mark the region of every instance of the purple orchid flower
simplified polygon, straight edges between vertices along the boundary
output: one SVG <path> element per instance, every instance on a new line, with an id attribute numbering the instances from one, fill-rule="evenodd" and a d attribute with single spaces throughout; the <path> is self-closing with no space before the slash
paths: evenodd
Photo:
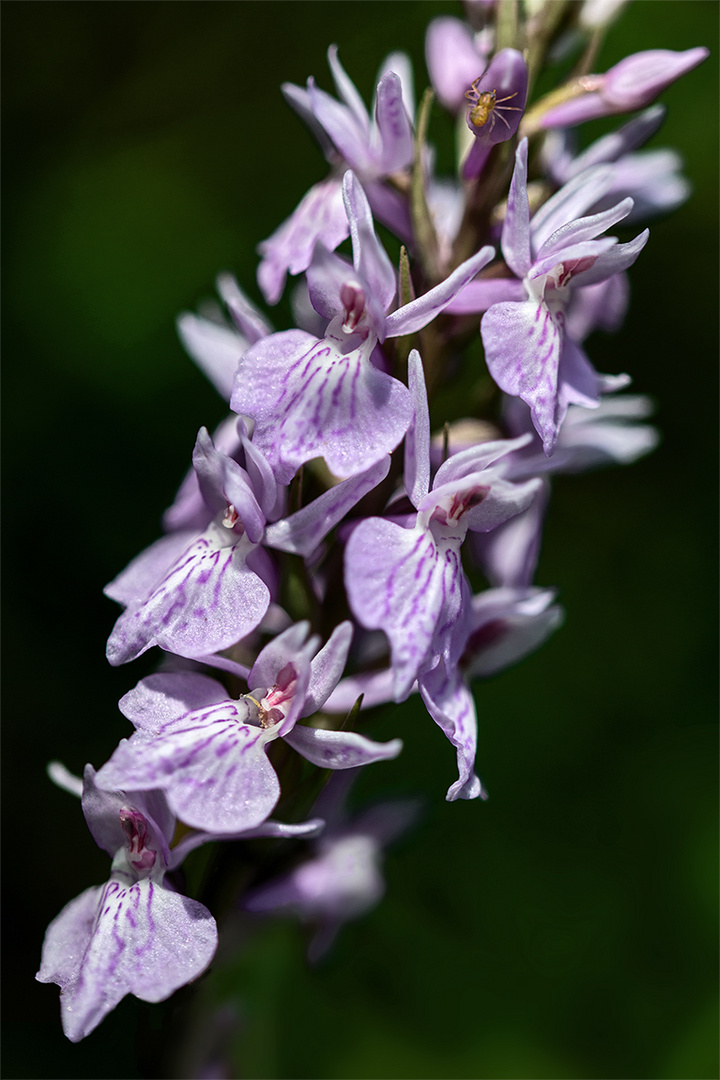
<path id="1" fill-rule="evenodd" d="M 543 154 L 548 172 L 559 185 L 569 182 L 582 172 L 599 164 L 612 163 L 614 167 L 611 186 L 592 208 L 595 212 L 608 209 L 617 201 L 628 196 L 633 199 L 634 206 L 625 220 L 625 224 L 643 221 L 676 208 L 688 198 L 691 189 L 688 181 L 681 175 L 682 161 L 678 154 L 668 149 L 647 150 L 640 153 L 632 152 L 649 139 L 662 124 L 666 111 L 662 105 L 656 105 L 646 110 L 614 132 L 597 140 L 576 157 L 573 153 L 574 132 L 564 129 L 550 131 L 546 137 Z"/>
<path id="2" fill-rule="evenodd" d="M 178 988 L 196 978 L 208 967 L 217 947 L 216 923 L 205 906 L 177 893 L 163 880 L 170 866 L 169 844 L 176 822 L 159 792 L 139 792 L 129 798 L 120 791 L 109 792 L 98 789 L 93 768 L 86 766 L 82 798 L 84 814 L 96 842 L 114 859 L 107 884 L 90 888 L 68 904 L 47 929 L 37 980 L 60 985 L 63 1029 L 73 1043 L 87 1036 L 128 993 L 150 1003 L 165 1000 Z"/>
<path id="3" fill-rule="evenodd" d="M 270 463 L 280 484 L 288 483 L 302 463 L 322 455 L 332 473 L 341 478 L 354 476 L 370 468 L 398 445 L 412 419 L 412 404 L 407 388 L 374 365 L 371 358 L 378 341 L 413 333 L 429 323 L 494 255 L 488 246 L 459 266 L 444 282 L 399 309 L 391 311 L 397 288 L 395 272 L 375 233 L 371 212 L 365 193 L 352 172 L 347 172 L 343 182 L 343 196 L 353 244 L 353 267 L 319 245 L 307 278 L 314 308 L 330 321 L 323 340 L 297 329 L 272 335 L 247 350 L 238 370 L 231 402 L 232 409 L 255 419 L 254 441 Z"/>
<path id="4" fill-rule="evenodd" d="M 602 75 L 587 75 L 578 80 L 576 96 L 547 110 L 539 119 L 539 125 L 544 128 L 573 126 L 593 119 L 641 109 L 652 103 L 659 94 L 679 78 L 693 69 L 708 57 L 710 51 L 703 46 L 679 52 L 661 49 L 643 51 L 626 57 Z"/>
<path id="5" fill-rule="evenodd" d="M 343 924 L 364 914 L 375 906 L 384 895 L 385 885 L 381 870 L 383 850 L 411 826 L 418 815 L 419 805 L 412 801 L 377 804 L 354 816 L 350 816 L 344 806 L 347 790 L 354 778 L 349 773 L 334 775 L 324 789 L 313 811 L 328 821 L 322 839 L 313 845 L 315 853 L 305 859 L 288 874 L 268 882 L 248 894 L 243 905 L 246 910 L 260 913 L 291 914 L 316 927 L 309 949 L 309 959 L 314 962 L 326 953 Z"/>
<path id="6" fill-rule="evenodd" d="M 414 425 L 406 444 L 405 487 L 416 512 L 405 527 L 389 519 L 371 518 L 362 521 L 351 533 L 345 552 L 345 582 L 351 610 L 366 629 L 382 629 L 389 638 L 392 656 L 394 700 L 400 701 L 408 696 L 416 679 L 435 668 L 442 658 L 449 670 L 457 664 L 467 637 L 471 597 L 460 559 L 460 549 L 468 530 L 489 531 L 528 507 L 540 484 L 535 480 L 517 485 L 502 478 L 501 459 L 530 439 L 491 442 L 449 459 L 440 467 L 430 490 L 430 434 L 424 379 L 419 354 L 414 350 L 409 357 L 409 374 L 415 409 Z"/>
<path id="7" fill-rule="evenodd" d="M 287 83 L 281 86 L 285 97 L 312 129 L 335 168 L 332 175 L 309 190 L 289 219 L 258 247 L 263 259 L 258 270 L 258 283 L 268 303 L 275 304 L 281 295 L 287 273 L 298 274 L 310 266 L 316 241 L 320 240 L 328 250 L 333 250 L 350 234 L 343 204 L 341 175 L 345 168 L 352 168 L 369 188 L 378 216 L 395 229 L 408 215 L 407 208 L 397 194 L 381 185 L 382 178 L 411 166 L 413 158 L 413 135 L 408 106 L 412 96 L 411 91 L 404 90 L 401 75 L 382 66 L 371 118 L 356 88 L 345 72 L 337 56 L 337 46 L 328 49 L 328 62 L 340 101 L 318 88 L 311 77 L 306 89 Z M 394 54 L 395 64 L 407 80 L 410 65 L 402 54 Z M 409 220 L 403 232 L 409 232 Z"/>
<path id="8" fill-rule="evenodd" d="M 331 489 L 297 512 L 265 527 L 279 500 L 278 488 L 268 463 L 244 434 L 239 438 L 245 450 L 246 469 L 216 447 L 204 427 L 199 433 L 192 461 L 208 519 L 200 534 L 184 527 L 162 538 L 138 556 L 105 590 L 106 595 L 126 606 L 108 641 L 107 656 L 113 666 L 132 660 L 154 645 L 181 656 L 214 662 L 210 656 L 234 644 L 257 628 L 269 608 L 275 570 L 264 546 L 308 556 L 354 504 L 383 479 L 391 464 L 387 455 L 370 468 Z"/>
<path id="9" fill-rule="evenodd" d="M 600 236 L 611 225 L 624 219 L 633 207 L 629 197 L 608 210 L 586 217 L 577 217 L 602 198 L 612 181 L 612 165 L 586 170 L 560 190 L 530 219 L 527 191 L 527 139 L 518 147 L 502 236 L 502 249 L 506 262 L 521 281 L 525 296 L 517 296 L 517 282 L 494 280 L 488 293 L 485 281 L 473 282 L 449 309 L 456 313 L 487 310 L 480 324 L 488 368 L 495 382 L 508 394 L 520 397 L 530 406 L 534 424 L 543 441 L 545 453 L 551 455 L 568 405 L 577 404 L 589 408 L 597 407 L 601 393 L 627 384 L 628 376 L 598 376 L 578 342 L 567 333 L 566 312 L 576 289 L 607 282 L 631 266 L 648 240 L 647 230 L 628 243 L 618 244 L 614 238 Z M 500 298 L 507 287 L 506 302 L 494 302 Z"/>
<path id="10" fill-rule="evenodd" d="M 229 700 L 224 686 L 207 676 L 191 673 L 158 674 L 145 679 L 120 701 L 120 708 L 137 728 L 131 739 L 121 742 L 109 762 L 98 772 L 98 784 L 106 789 L 121 785 L 124 790 L 162 789 L 171 807 L 185 824 L 222 835 L 252 828 L 266 820 L 280 797 L 280 783 L 266 753 L 271 743 L 282 737 L 306 759 L 324 768 L 344 769 L 396 757 L 403 746 L 399 739 L 380 745 L 358 734 L 297 725 L 297 721 L 319 710 L 341 677 L 352 635 L 352 625 L 348 621 L 337 626 L 324 648 L 318 651 L 319 638 L 309 637 L 307 623 L 295 624 L 268 644 L 259 655 L 248 676 L 249 694 Z"/>
<path id="11" fill-rule="evenodd" d="M 479 176 L 494 145 L 509 140 L 516 133 L 526 105 L 528 85 L 528 69 L 522 54 L 515 49 L 507 48 L 496 54 L 485 72 L 473 81 L 465 96 L 470 103 L 466 116 L 467 125 L 474 137 L 470 151 L 463 165 L 462 174 L 466 180 L 475 178 Z"/>

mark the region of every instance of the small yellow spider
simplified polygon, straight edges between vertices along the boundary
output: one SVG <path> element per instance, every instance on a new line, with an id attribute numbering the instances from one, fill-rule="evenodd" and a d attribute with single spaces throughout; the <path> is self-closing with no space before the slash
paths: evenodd
<path id="1" fill-rule="evenodd" d="M 503 103 L 517 96 L 517 91 L 503 98 L 497 99 L 497 90 L 479 91 L 476 84 L 481 81 L 482 76 L 473 82 L 471 89 L 466 92 L 465 97 L 472 103 L 468 113 L 468 118 L 473 125 L 478 128 L 484 127 L 489 121 L 490 125 L 487 133 L 491 134 L 498 116 L 509 129 L 510 125 L 507 119 L 501 114 L 505 111 L 524 111 L 516 106 L 508 106 Z"/>

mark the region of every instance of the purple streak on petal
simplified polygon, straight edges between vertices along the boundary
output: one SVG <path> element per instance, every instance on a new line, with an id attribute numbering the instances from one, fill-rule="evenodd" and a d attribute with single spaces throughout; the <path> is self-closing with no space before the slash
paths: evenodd
<path id="1" fill-rule="evenodd" d="M 545 302 L 528 301 L 522 304 L 507 303 L 495 305 L 482 317 L 481 330 L 488 368 L 494 380 L 505 392 L 522 398 L 531 408 L 534 425 L 541 436 L 547 453 L 551 453 L 557 434 L 556 408 L 558 385 L 558 369 L 562 344 L 562 333 Z"/>
<path id="2" fill-rule="evenodd" d="M 235 832 L 258 825 L 269 816 L 279 797 L 280 789 L 276 775 L 265 754 L 266 744 L 278 736 L 278 731 L 254 726 L 245 722 L 249 707 L 243 698 L 238 702 L 228 700 L 185 715 L 164 725 L 160 732 L 150 737 L 139 733 L 120 743 L 110 760 L 98 774 L 98 784 L 128 791 L 158 788 L 163 790 L 172 809 L 187 825 L 220 833 Z"/>
<path id="3" fill-rule="evenodd" d="M 365 494 L 374 489 L 386 476 L 390 467 L 390 457 L 386 456 L 369 469 L 330 488 L 306 507 L 266 528 L 264 542 L 268 547 L 309 557 L 326 535 L 337 525 Z"/>
<path id="4" fill-rule="evenodd" d="M 387 743 L 375 742 L 355 732 L 334 731 L 297 725 L 286 739 L 303 757 L 322 768 L 339 769 L 355 768 L 382 760 L 389 760 L 398 756 L 402 749 L 402 740 L 395 739 Z"/>
<path id="5" fill-rule="evenodd" d="M 375 341 L 370 337 L 356 344 L 357 338 L 344 336 L 338 319 L 328 327 L 327 337 L 313 345 L 295 360 L 283 340 L 276 349 L 274 338 L 284 339 L 289 335 L 276 335 L 247 352 L 240 372 L 233 402 L 239 408 L 256 416 L 257 423 L 254 439 L 270 462 L 280 482 L 287 483 L 301 464 L 315 457 L 324 457 L 331 471 L 340 478 L 355 476 L 382 460 L 400 442 L 413 416 L 409 392 L 401 383 L 376 369 L 367 359 Z"/>
<path id="6" fill-rule="evenodd" d="M 182 985 L 197 977 L 208 966 L 217 946 L 217 931 L 214 919 L 204 906 L 145 879 L 126 888 L 111 879 L 102 889 L 90 889 L 66 906 L 47 930 L 38 980 L 59 982 L 62 992 L 63 1028 L 68 1038 L 75 1043 L 88 1035 L 127 993 L 131 993 L 143 1000 L 153 1002 L 164 1000 Z M 73 955 L 72 968 L 59 959 Z"/>
<path id="7" fill-rule="evenodd" d="M 178 655 L 191 657 L 219 651 L 235 643 L 258 625 L 268 607 L 270 595 L 266 585 L 246 565 L 249 541 L 215 524 L 195 540 L 167 571 L 144 602 L 129 607 L 118 620 L 108 642 L 107 654 L 111 664 L 118 665 L 136 657 L 155 644 Z"/>
<path id="8" fill-rule="evenodd" d="M 396 337 L 412 333 L 424 327 L 444 309 L 447 305 L 495 255 L 494 248 L 487 246 L 461 264 L 442 282 L 421 296 L 386 317 L 386 337 Z"/>
<path id="9" fill-rule="evenodd" d="M 194 672 L 156 673 L 142 680 L 119 701 L 119 710 L 132 722 L 136 729 L 149 736 L 157 733 L 167 724 L 183 716 L 227 700 L 227 692 L 221 683 L 207 676 Z"/>
<path id="10" fill-rule="evenodd" d="M 187 548 L 197 535 L 197 531 L 183 529 L 157 541 L 134 559 L 104 590 L 106 596 L 126 606 L 143 602 L 149 595 L 157 582 Z"/>

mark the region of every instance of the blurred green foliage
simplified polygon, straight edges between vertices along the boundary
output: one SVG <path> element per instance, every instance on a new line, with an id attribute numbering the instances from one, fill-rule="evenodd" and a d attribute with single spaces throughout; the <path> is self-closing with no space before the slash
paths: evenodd
<path id="1" fill-rule="evenodd" d="M 479 769 L 492 796 L 487 804 L 444 804 L 444 791 L 454 776 L 453 753 L 414 701 L 389 711 L 374 733 L 406 739 L 401 759 L 362 776 L 359 795 L 424 794 L 424 824 L 387 858 L 388 897 L 372 915 L 346 928 L 329 960 L 311 972 L 303 962 L 304 934 L 294 925 L 268 925 L 231 965 L 202 981 L 196 994 L 207 1008 L 220 1001 L 240 1018 L 235 1077 L 702 1078 L 717 1076 L 716 821 L 716 512 L 718 67 L 716 55 L 664 95 L 669 119 L 652 144 L 678 147 L 696 192 L 685 208 L 651 228 L 651 241 L 632 273 L 633 301 L 626 327 L 617 338 L 593 338 L 589 350 L 599 370 L 632 372 L 637 390 L 655 395 L 664 444 L 634 468 L 560 480 L 554 493 L 538 581 L 558 586 L 568 623 L 539 654 L 478 688 Z M 432 16 L 461 10 L 441 0 L 395 3 L 243 2 L 41 3 L 3 6 L 5 237 L 4 373 L 5 377 L 5 1076 L 58 1078 L 156 1076 L 158 1044 L 177 1031 L 190 990 L 162 1008 L 127 999 L 86 1042 L 72 1047 L 61 1034 L 56 988 L 33 983 L 45 926 L 71 897 L 106 878 L 107 862 L 87 834 L 77 804 L 46 781 L 45 762 L 58 757 L 74 771 L 104 762 L 129 727 L 115 709 L 118 698 L 157 663 L 153 655 L 117 672 L 106 665 L 102 648 L 117 613 L 101 587 L 159 533 L 159 519 L 186 468 L 198 426 L 215 426 L 226 408 L 183 354 L 174 332 L 175 315 L 212 295 L 214 274 L 229 268 L 255 298 L 256 245 L 282 221 L 326 167 L 311 138 L 281 98 L 278 83 L 314 76 L 329 88 L 325 51 L 332 41 L 367 101 L 381 57 L 395 47 L 410 51 L 423 90 L 423 29 Z M 641 48 L 717 45 L 718 4 L 701 0 L 644 0 L 628 7 L 601 53 L 598 70 Z M 449 163 L 452 125 L 436 106 L 430 129 Z M 291 325 L 284 301 L 272 315 L 279 330 Z"/>

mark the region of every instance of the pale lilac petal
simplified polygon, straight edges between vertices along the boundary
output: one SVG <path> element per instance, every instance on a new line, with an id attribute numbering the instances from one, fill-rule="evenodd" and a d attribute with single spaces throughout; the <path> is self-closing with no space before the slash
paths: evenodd
<path id="1" fill-rule="evenodd" d="M 339 177 L 331 177 L 313 186 L 305 195 L 293 213 L 269 238 L 257 246 L 262 258 L 258 271 L 258 283 L 267 303 L 276 304 L 282 293 L 287 273 L 297 274 L 307 269 L 312 259 L 315 243 L 320 239 L 328 250 L 333 250 L 349 236 L 349 229 L 342 198 L 341 183 Z"/>
<path id="2" fill-rule="evenodd" d="M 393 72 L 399 77 L 402 88 L 402 98 L 404 106 L 411 123 L 414 123 L 415 101 L 414 79 L 412 63 L 407 53 L 400 51 L 394 51 L 387 55 L 381 63 L 376 82 L 379 85 L 384 75 L 388 72 Z"/>
<path id="3" fill-rule="evenodd" d="M 172 564 L 143 603 L 131 605 L 119 618 L 108 641 L 107 654 L 111 664 L 118 665 L 134 658 L 154 645 L 179 655 L 191 657 L 221 651 L 245 636 L 259 624 L 269 604 L 270 594 L 266 584 L 245 564 L 251 545 L 247 538 L 214 523 L 205 533 L 198 537 Z"/>
<path id="4" fill-rule="evenodd" d="M 344 669 L 353 634 L 353 624 L 349 621 L 344 621 L 336 627 L 325 645 L 312 660 L 310 679 L 303 707 L 299 717 L 306 717 L 321 709 L 336 686 Z"/>
<path id="5" fill-rule="evenodd" d="M 633 199 L 626 198 L 611 208 L 592 215 L 569 222 L 559 228 L 541 245 L 536 255 L 536 260 L 540 260 L 552 254 L 564 257 L 564 249 L 595 239 L 613 225 L 627 217 L 633 207 Z"/>
<path id="6" fill-rule="evenodd" d="M 50 761 L 46 767 L 47 774 L 50 780 L 63 790 L 77 797 L 81 797 L 83 789 L 83 782 L 81 778 L 71 773 L 61 762 L 55 761 Z"/>
<path id="7" fill-rule="evenodd" d="M 306 507 L 266 528 L 264 544 L 274 549 L 309 556 L 314 552 L 322 540 L 346 515 L 364 495 L 375 488 L 386 476 L 390 467 L 390 457 L 386 456 L 369 469 L 330 488 Z"/>
<path id="8" fill-rule="evenodd" d="M 380 704 L 386 704 L 394 699 L 394 673 L 392 669 L 369 672 L 347 677 L 340 682 L 324 704 L 324 708 L 326 712 L 347 714 L 353 707 L 361 695 L 363 695 L 363 707 L 368 708 Z"/>
<path id="9" fill-rule="evenodd" d="M 103 888 L 88 890 L 66 907 L 48 928 L 38 980 L 60 982 L 63 1028 L 68 1038 L 75 1043 L 88 1035 L 128 992 L 147 1002 L 163 1001 L 177 989 L 202 973 L 211 961 L 217 946 L 217 930 L 215 921 L 203 905 L 173 892 L 150 879 L 141 880 L 128 887 L 112 879 Z M 74 971 L 62 963 L 62 956 L 75 958 Z"/>
<path id="10" fill-rule="evenodd" d="M 302 119 L 317 140 L 327 160 L 331 162 L 337 157 L 336 152 L 331 139 L 315 116 L 313 111 L 311 95 L 309 89 L 300 87 L 291 83 L 283 83 L 280 88 L 283 95 L 288 103 Z M 309 85 L 312 80 L 308 80 Z"/>
<path id="11" fill-rule="evenodd" d="M 345 582 L 351 609 L 360 623 L 368 629 L 382 629 L 390 640 L 395 681 L 395 699 L 399 701 L 407 697 L 418 674 L 435 663 L 440 655 L 453 653 L 457 639 L 462 632 L 462 610 L 467 588 L 460 561 L 459 547 L 447 546 L 442 555 L 428 530 L 422 527 L 406 530 L 390 521 L 373 518 L 364 521 L 352 532 L 346 548 L 345 563 Z"/>
<path id="12" fill-rule="evenodd" d="M 236 331 L 228 327 L 186 312 L 177 319 L 177 329 L 184 348 L 224 399 L 229 401 L 235 374 L 240 358 L 251 342 Z"/>
<path id="13" fill-rule="evenodd" d="M 458 19 L 450 16 L 441 16 L 430 23 L 426 36 L 425 53 L 428 70 L 439 99 L 445 107 L 454 112 L 466 105 L 465 93 L 485 69 L 487 57 L 479 54 L 470 26 Z"/>
<path id="14" fill-rule="evenodd" d="M 430 715 L 442 729 L 451 743 L 456 748 L 459 778 L 448 790 L 446 797 L 449 802 L 459 798 L 470 799 L 484 796 L 480 781 L 474 772 L 477 738 L 477 720 L 474 701 L 470 692 L 457 668 L 447 669 L 442 660 L 435 668 L 421 677 L 419 685 L 421 695 Z"/>
<path id="15" fill-rule="evenodd" d="M 603 387 L 601 379 L 590 362 L 582 347 L 566 337 L 564 342 L 559 371 L 558 414 L 558 424 L 563 420 L 568 405 L 577 405 L 593 409 L 598 407 Z"/>
<path id="16" fill-rule="evenodd" d="M 387 174 L 406 168 L 412 164 L 414 153 L 413 132 L 403 99 L 403 89 L 400 77 L 393 72 L 387 72 L 381 79 L 377 87 L 375 119 L 380 142 L 380 148 L 378 164 L 383 173 Z"/>
<path id="17" fill-rule="evenodd" d="M 175 869 L 183 862 L 189 852 L 209 842 L 225 841 L 237 839 L 273 838 L 282 839 L 314 839 L 323 831 L 325 824 L 324 819 L 314 818 L 302 823 L 290 824 L 269 820 L 253 828 L 234 833 L 222 834 L 199 830 L 185 835 L 172 850 L 168 869 Z"/>
<path id="18" fill-rule="evenodd" d="M 442 282 L 421 296 L 388 315 L 386 319 L 386 336 L 395 337 L 410 334 L 424 327 L 437 315 L 444 310 L 447 305 L 495 255 L 494 248 L 486 246 L 469 259 L 462 263 Z"/>
<path id="19" fill-rule="evenodd" d="M 411 218 L 409 204 L 407 197 L 380 180 L 364 179 L 364 189 L 375 218 L 391 230 L 393 234 L 406 244 L 412 244 L 414 240 L 414 231 Z"/>
<path id="20" fill-rule="evenodd" d="M 125 717 L 131 721 L 136 729 L 149 736 L 157 734 L 169 723 L 184 715 L 227 700 L 227 692 L 223 685 L 214 679 L 196 672 L 156 673 L 140 681 L 134 689 L 125 694 L 119 703 L 119 708 Z"/>
<path id="21" fill-rule="evenodd" d="M 653 410 L 652 400 L 641 395 L 627 395 L 622 397 L 607 397 L 602 399 L 599 408 L 592 411 L 570 408 L 562 428 L 555 454 L 549 463 L 554 466 L 553 471 L 570 472 L 582 471 L 611 463 L 628 464 L 655 448 L 660 438 L 656 428 L 638 422 L 648 417 Z"/>
<path id="22" fill-rule="evenodd" d="M 507 586 L 520 589 L 529 587 L 534 579 L 542 539 L 544 517 L 550 493 L 549 483 L 544 482 L 538 493 L 526 510 L 511 518 L 504 524 L 489 532 L 472 534 L 470 543 L 475 558 L 490 583 L 496 586 Z M 543 455 L 543 460 L 552 462 L 555 458 L 547 459 Z"/>
<path id="23" fill-rule="evenodd" d="M 646 244 L 649 237 L 649 230 L 646 229 L 629 243 L 617 244 L 600 254 L 592 267 L 582 273 L 578 282 L 584 286 L 594 284 L 626 270 L 633 264 Z"/>
<path id="24" fill-rule="evenodd" d="M 369 145 L 366 114 L 364 123 L 359 120 L 350 109 L 316 86 L 311 78 L 308 82 L 308 88 L 313 114 L 332 141 L 338 153 L 350 167 L 361 172 L 374 170 L 375 161 Z"/>
<path id="25" fill-rule="evenodd" d="M 143 551 L 103 590 L 106 596 L 126 606 L 143 602 L 153 590 L 158 581 L 197 536 L 197 531 L 184 529 L 162 538 Z"/>
<path id="26" fill-rule="evenodd" d="M 261 540 L 265 524 L 265 517 L 252 490 L 248 475 L 232 458 L 216 449 L 206 428 L 200 428 L 193 453 L 193 463 L 201 493 L 207 505 L 215 513 L 227 510 L 229 505 L 233 506 L 251 542 L 257 544 Z"/>
<path id="27" fill-rule="evenodd" d="M 261 452 L 245 434 L 241 439 L 245 457 L 245 466 L 251 482 L 253 492 L 265 517 L 269 519 L 281 512 L 283 501 L 283 493 L 276 481 L 271 467 Z"/>
<path id="28" fill-rule="evenodd" d="M 541 128 L 545 129 L 557 127 L 571 127 L 591 120 L 598 119 L 622 110 L 615 109 L 606 101 L 602 93 L 596 90 L 584 93 L 547 110 L 538 121 Z"/>
<path id="29" fill-rule="evenodd" d="M 358 91 L 341 64 L 338 55 L 338 47 L 333 44 L 328 49 L 327 58 L 334 84 L 338 94 L 348 108 L 359 127 L 369 135 L 370 123 L 367 110 Z"/>
<path id="30" fill-rule="evenodd" d="M 497 478 L 492 481 L 489 492 L 479 505 L 468 511 L 467 519 L 468 528 L 473 531 L 487 532 L 497 528 L 529 507 L 538 493 L 541 483 L 540 479 L 532 479 L 522 483 L 514 483 Z"/>
<path id="31" fill-rule="evenodd" d="M 122 811 L 129 809 L 137 811 L 144 817 L 149 828 L 147 840 L 150 847 L 161 855 L 163 862 L 156 862 L 156 874 L 166 865 L 169 852 L 169 844 L 175 829 L 175 817 L 162 792 L 155 790 L 147 790 L 135 793 L 130 804 L 125 792 L 112 785 L 104 791 L 98 783 L 98 775 L 92 766 L 87 764 L 83 774 L 82 809 L 86 822 L 95 842 L 112 857 L 125 849 L 128 839 L 123 827 Z"/>
<path id="32" fill-rule="evenodd" d="M 487 468 L 496 461 L 527 446 L 532 437 L 526 433 L 512 439 L 506 439 L 485 441 L 453 454 L 441 465 L 436 474 L 434 482 L 435 493 L 443 486 L 462 479 Z"/>
<path id="33" fill-rule="evenodd" d="M 559 253 L 552 253 L 536 261 L 525 279 L 526 285 L 533 283 L 533 295 L 543 294 L 548 299 L 548 292 L 553 289 L 562 290 L 574 279 L 590 270 L 601 255 L 617 246 L 617 238 L 604 236 L 594 240 L 589 240 L 566 247 Z M 566 291 L 558 295 L 549 294 L 552 299 L 560 302 L 564 308 L 570 296 Z"/>
<path id="34" fill-rule="evenodd" d="M 345 258 L 328 251 L 320 241 L 315 248 L 313 259 L 306 274 L 310 302 L 315 311 L 329 321 L 345 312 L 340 296 L 343 285 L 357 282 L 357 276 L 353 267 Z"/>
<path id="35" fill-rule="evenodd" d="M 277 732 L 248 723 L 249 705 L 242 697 L 237 701 L 226 700 L 171 720 L 150 737 L 138 732 L 128 740 L 122 740 L 109 760 L 97 774 L 97 783 L 105 788 L 133 791 L 155 788 L 163 791 L 172 810 L 186 825 L 219 833 L 237 832 L 258 825 L 270 815 L 280 796 L 279 781 L 265 754 L 267 743 L 277 737 Z"/>
<path id="36" fill-rule="evenodd" d="M 473 630 L 468 640 L 467 654 L 470 658 L 467 672 L 470 677 L 489 677 L 516 663 L 539 648 L 562 623 L 564 613 L 560 606 L 553 604 L 556 595 L 553 589 L 514 590 L 510 589 L 492 589 L 473 598 Z"/>
<path id="37" fill-rule="evenodd" d="M 353 251 L 353 261 L 355 269 L 367 283 L 369 288 L 366 298 L 380 340 L 384 339 L 382 328 L 385 313 L 394 299 L 397 287 L 396 273 L 384 248 L 380 243 L 375 232 L 371 210 L 365 193 L 353 173 L 348 170 L 343 179 L 343 198 L 350 228 Z"/>
<path id="38" fill-rule="evenodd" d="M 286 737 L 286 741 L 306 759 L 323 768 L 338 769 L 346 769 L 358 767 L 382 760 L 391 760 L 398 756 L 402 749 L 402 741 L 398 738 L 386 743 L 378 743 L 355 732 L 339 731 L 297 725 Z"/>
<path id="39" fill-rule="evenodd" d="M 483 313 L 496 303 L 507 302 L 520 302 L 526 299 L 526 292 L 523 282 L 515 279 L 495 278 L 476 279 L 468 283 L 445 308 L 445 313 L 458 315 Z"/>
<path id="40" fill-rule="evenodd" d="M 309 675 L 309 665 L 311 657 L 317 649 L 319 638 L 314 636 L 308 640 L 310 625 L 306 620 L 292 625 L 265 645 L 257 658 L 247 681 L 251 687 L 270 688 L 275 683 L 280 672 L 290 661 L 296 666 L 307 666 Z M 306 694 L 303 690 L 303 702 Z"/>
<path id="41" fill-rule="evenodd" d="M 629 303 L 629 285 L 628 276 L 624 273 L 618 273 L 607 279 L 592 285 L 584 286 L 582 279 L 574 291 L 566 312 L 565 325 L 566 332 L 571 339 L 581 343 L 597 327 L 609 332 L 616 331 L 622 325 Z"/>
<path id="42" fill-rule="evenodd" d="M 358 343 L 356 334 L 348 340 L 337 321 L 329 326 L 326 338 L 318 342 L 297 331 L 276 335 L 248 351 L 241 366 L 233 398 L 233 407 L 256 417 L 255 441 L 270 462 L 280 482 L 287 484 L 302 463 L 316 457 L 324 457 L 331 472 L 340 479 L 358 475 L 380 461 L 399 444 L 412 418 L 412 405 L 407 387 L 372 366 L 368 358 L 375 342 L 371 336 Z M 295 354 L 294 343 L 302 339 L 311 342 L 303 354 Z"/>
<path id="43" fill-rule="evenodd" d="M 253 344 L 272 333 L 273 329 L 270 323 L 239 286 L 234 276 L 224 272 L 216 278 L 216 285 L 218 292 L 225 304 L 238 330 L 247 339 L 249 344 Z"/>
<path id="44" fill-rule="evenodd" d="M 644 51 L 626 57 L 607 72 L 604 78 L 601 92 L 603 97 L 614 110 L 626 111 L 646 107 L 657 95 L 683 75 L 692 70 L 709 56 L 709 50 L 704 47 L 696 47 L 680 52 L 662 49 Z"/>
<path id="45" fill-rule="evenodd" d="M 557 177 L 563 182 L 591 167 L 608 162 L 615 162 L 644 144 L 662 125 L 667 111 L 663 105 L 655 105 L 633 118 L 617 130 L 595 141 L 584 151 L 568 163 L 568 171 Z M 552 172 L 554 155 L 548 155 L 548 165 Z"/>
<path id="46" fill-rule="evenodd" d="M 209 524 L 213 515 L 201 494 L 197 474 L 191 467 L 182 481 L 172 505 L 163 514 L 163 526 L 166 532 L 172 532 L 182 529 L 192 530 L 196 533 L 203 531 Z M 237 460 L 242 444 L 242 437 L 238 430 L 239 425 L 244 426 L 242 419 L 231 413 L 213 432 L 212 441 L 216 449 Z"/>
<path id="47" fill-rule="evenodd" d="M 404 452 L 404 481 L 406 493 L 416 508 L 429 490 L 430 482 L 430 421 L 427 394 L 421 357 L 417 350 L 411 350 L 408 359 L 408 383 L 414 410 L 414 418 L 406 434 Z"/>
<path id="48" fill-rule="evenodd" d="M 530 228 L 533 251 L 539 250 L 548 238 L 559 229 L 585 214 L 605 195 L 612 185 L 614 171 L 611 165 L 600 165 L 573 178 L 566 184 L 541 207 L 532 218 Z"/>
<path id="49" fill-rule="evenodd" d="M 558 372 L 562 343 L 562 332 L 545 303 L 529 300 L 523 304 L 507 303 L 494 305 L 482 318 L 481 329 L 488 369 L 496 384 L 508 394 L 520 397 L 531 407 L 533 422 L 543 441 L 546 453 L 552 452 L 558 429 L 556 414 L 558 386 Z"/>

